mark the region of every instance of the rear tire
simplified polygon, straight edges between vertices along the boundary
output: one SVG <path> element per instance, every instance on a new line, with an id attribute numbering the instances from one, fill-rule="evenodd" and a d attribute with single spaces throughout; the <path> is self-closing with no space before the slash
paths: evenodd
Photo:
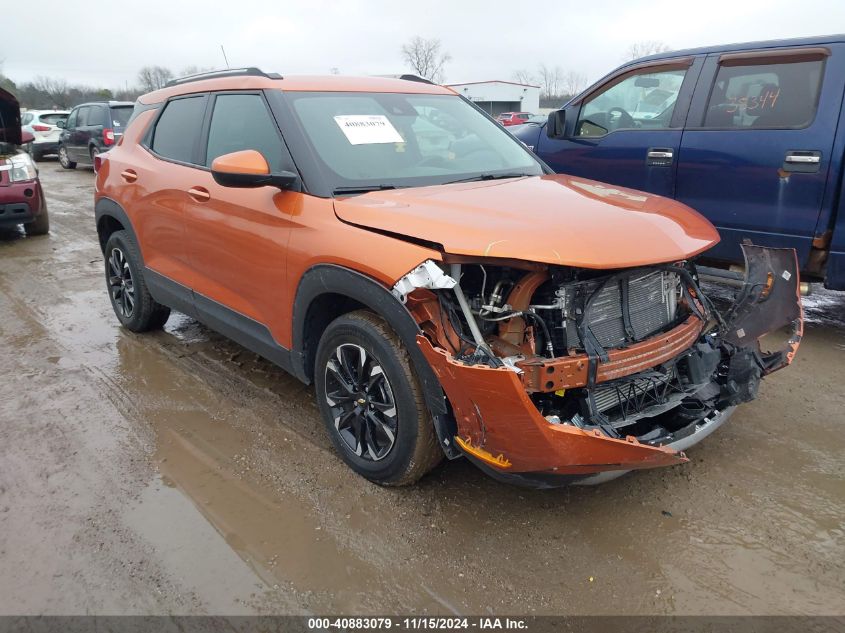
<path id="1" fill-rule="evenodd" d="M 105 273 L 107 288 L 114 312 L 121 323 L 133 332 L 143 332 L 162 328 L 170 314 L 170 308 L 157 303 L 150 294 L 142 274 L 141 258 L 137 246 L 129 234 L 122 229 L 111 234 L 105 246 Z"/>
<path id="2" fill-rule="evenodd" d="M 95 146 L 91 146 L 89 150 L 89 157 L 90 155 L 91 164 L 94 165 L 95 161 L 95 157 L 100 154 L 100 150 Z"/>
<path id="3" fill-rule="evenodd" d="M 60 145 L 58 149 L 58 153 L 59 161 L 61 165 L 64 169 L 75 169 L 77 164 L 76 162 L 70 161 L 69 157 L 68 157 L 66 148 L 64 145 Z"/>
<path id="4" fill-rule="evenodd" d="M 42 195 L 42 202 L 40 212 L 34 221 L 23 225 L 26 235 L 31 236 L 45 235 L 49 233 L 50 224 L 49 220 L 49 216 L 46 203 L 43 199 L 43 192 Z"/>
<path id="5" fill-rule="evenodd" d="M 339 317 L 328 326 L 321 339 L 317 350 L 315 366 L 315 384 L 318 403 L 328 434 L 341 457 L 356 473 L 378 484 L 396 486 L 412 484 L 441 461 L 443 453 L 438 443 L 430 414 L 424 400 L 421 386 L 413 370 L 409 354 L 398 336 L 381 317 L 367 310 L 360 310 Z"/>

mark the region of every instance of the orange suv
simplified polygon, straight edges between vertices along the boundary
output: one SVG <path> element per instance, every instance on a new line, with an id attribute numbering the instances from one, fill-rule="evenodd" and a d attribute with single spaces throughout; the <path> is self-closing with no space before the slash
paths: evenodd
<path id="1" fill-rule="evenodd" d="M 715 430 L 739 403 L 754 399 L 761 377 L 791 362 L 802 332 L 795 252 L 746 245 L 746 275 L 735 298 L 707 297 L 692 259 L 719 241 L 714 227 L 696 212 L 667 198 L 554 173 L 484 112 L 453 91 L 415 78 L 283 77 L 251 68 L 183 78 L 139 99 L 121 141 L 100 159 L 96 182 L 96 226 L 104 255 L 107 288 L 118 320 L 135 333 L 162 327 L 172 309 L 184 312 L 315 386 L 318 405 L 336 451 L 354 471 L 375 482 L 396 485 L 413 482 L 444 458 L 466 457 L 496 478 L 533 487 L 600 481 L 630 470 L 683 463 L 683 450 Z M 778 329 L 785 332 L 781 348 L 763 353 L 757 339 Z"/>

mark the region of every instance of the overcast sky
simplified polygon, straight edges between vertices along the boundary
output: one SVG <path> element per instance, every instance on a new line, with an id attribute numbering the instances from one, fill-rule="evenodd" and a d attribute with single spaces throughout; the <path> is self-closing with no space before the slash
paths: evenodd
<path id="1" fill-rule="evenodd" d="M 725 43 L 845 32 L 845 0 L 704 0 L 690 3 L 683 0 L 551 0 L 527 2 L 361 0 L 345 2 L 257 0 L 147 0 L 140 2 L 117 0 L 42 1 L 37 3 L 3 0 L 0 6 L 0 56 L 5 74 L 18 83 L 40 75 L 65 78 L 68 82 L 115 88 L 136 83 L 137 72 L 143 65 L 162 65 L 177 71 L 188 66 L 224 67 L 220 44 L 224 45 L 231 67 L 253 65 L 284 74 L 327 74 L 335 66 L 343 74 L 391 74 L 405 71 L 400 46 L 412 37 L 439 38 L 453 59 L 446 67 L 446 82 L 511 79 L 516 69 L 535 69 L 539 62 L 585 73 L 592 82 L 622 62 L 629 44 L 643 40 L 661 40 L 674 49 Z"/>

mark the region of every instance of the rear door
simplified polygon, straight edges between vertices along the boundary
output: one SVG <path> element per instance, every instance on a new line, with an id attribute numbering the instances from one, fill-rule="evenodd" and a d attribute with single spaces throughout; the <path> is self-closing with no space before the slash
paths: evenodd
<path id="1" fill-rule="evenodd" d="M 556 171 L 642 190 L 670 197 L 674 195 L 676 159 L 680 147 L 683 125 L 697 77 L 703 62 L 703 57 L 687 57 L 628 68 L 610 76 L 605 82 L 566 107 L 566 139 L 552 139 L 542 133 L 535 151 Z"/>
<path id="2" fill-rule="evenodd" d="M 802 268 L 806 268 L 814 236 L 825 231 L 828 222 L 821 216 L 831 162 L 831 154 L 842 100 L 845 66 L 841 55 L 832 55 L 828 47 L 792 48 L 708 55 L 697 89 L 680 150 L 676 198 L 698 210 L 716 225 L 723 239 L 708 255 L 728 261 L 742 262 L 740 243 L 746 238 L 759 245 L 796 247 Z"/>
<path id="3" fill-rule="evenodd" d="M 185 207 L 189 199 L 188 191 L 196 173 L 203 169 L 198 160 L 203 118 L 205 114 L 207 99 L 205 93 L 174 98 L 165 104 L 151 131 L 147 146 L 152 155 L 149 159 L 127 167 L 120 175 L 135 189 L 133 197 L 127 196 L 133 206 L 131 217 L 142 244 L 145 266 L 178 285 L 170 287 L 172 292 L 178 293 L 183 302 L 192 303 L 190 290 L 195 282 L 188 261 L 188 243 L 185 230 Z"/>

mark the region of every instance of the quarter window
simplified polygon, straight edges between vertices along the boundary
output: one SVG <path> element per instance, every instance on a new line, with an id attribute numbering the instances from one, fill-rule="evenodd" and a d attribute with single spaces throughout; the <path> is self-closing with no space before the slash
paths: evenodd
<path id="1" fill-rule="evenodd" d="M 200 136 L 205 106 L 205 96 L 174 99 L 167 104 L 156 125 L 151 146 L 153 151 L 163 157 L 182 162 L 189 163 L 194 162 L 197 143 Z"/>
<path id="2" fill-rule="evenodd" d="M 824 62 L 820 60 L 810 60 L 784 63 L 759 63 L 744 65 L 720 65 L 708 103 L 704 123 L 704 128 L 796 128 L 808 126 L 815 116 Z"/>
<path id="3" fill-rule="evenodd" d="M 680 90 L 687 70 L 674 68 L 670 70 L 646 70 L 628 75 L 620 81 L 613 83 L 607 88 L 589 97 L 583 104 L 576 128 L 576 136 L 587 137 L 598 137 L 622 129 L 665 129 L 669 127 Z"/>
<path id="4" fill-rule="evenodd" d="M 272 171 L 281 171 L 283 155 L 282 144 L 277 127 L 260 95 L 250 94 L 221 94 L 216 97 L 209 133 L 205 164 L 210 167 L 214 159 L 225 154 L 250 149 L 260 152 L 265 158 Z"/>

